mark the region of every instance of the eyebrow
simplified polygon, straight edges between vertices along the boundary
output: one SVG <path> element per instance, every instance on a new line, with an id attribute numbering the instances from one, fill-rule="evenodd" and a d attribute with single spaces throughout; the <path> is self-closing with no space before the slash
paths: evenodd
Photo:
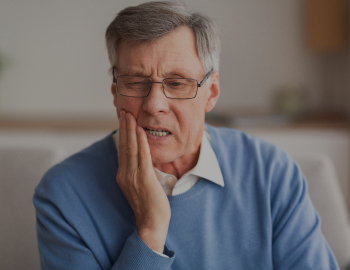
<path id="1" fill-rule="evenodd" d="M 194 75 L 185 75 L 187 74 L 191 74 L 191 73 L 188 69 L 184 68 L 177 68 L 179 69 L 174 69 L 174 70 L 165 74 L 164 78 L 178 77 L 178 76 L 186 78 L 193 76 Z M 144 77 L 151 77 L 151 74 L 147 74 L 142 71 L 138 70 L 129 69 L 125 70 L 124 75 L 130 75 Z"/>

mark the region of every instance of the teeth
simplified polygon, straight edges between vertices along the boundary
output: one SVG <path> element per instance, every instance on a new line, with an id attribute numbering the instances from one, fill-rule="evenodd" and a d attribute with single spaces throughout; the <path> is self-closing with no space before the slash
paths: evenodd
<path id="1" fill-rule="evenodd" d="M 171 133 L 163 130 L 159 130 L 151 129 L 147 128 L 146 130 L 148 130 L 146 131 L 152 135 L 157 136 L 165 136 Z"/>

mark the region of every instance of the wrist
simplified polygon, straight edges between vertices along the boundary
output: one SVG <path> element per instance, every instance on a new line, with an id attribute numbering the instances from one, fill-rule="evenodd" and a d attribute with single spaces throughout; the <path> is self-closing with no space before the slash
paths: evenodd
<path id="1" fill-rule="evenodd" d="M 146 228 L 138 229 L 138 232 L 140 237 L 145 243 L 148 247 L 154 251 L 158 252 L 162 254 L 163 254 L 166 239 L 168 230 L 168 227 L 164 228 L 160 227 L 156 228 Z"/>

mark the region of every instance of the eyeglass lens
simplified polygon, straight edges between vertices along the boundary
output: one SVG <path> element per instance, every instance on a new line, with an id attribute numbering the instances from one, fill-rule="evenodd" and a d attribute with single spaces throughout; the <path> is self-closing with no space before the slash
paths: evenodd
<path id="1" fill-rule="evenodd" d="M 136 97 L 146 97 L 151 89 L 152 85 L 151 79 L 143 77 L 131 76 L 119 76 L 117 79 L 117 89 L 119 94 L 127 96 Z M 167 97 L 172 98 L 192 98 L 196 96 L 198 82 L 194 79 L 178 78 L 170 78 L 168 79 L 164 79 L 162 83 L 164 92 Z"/>

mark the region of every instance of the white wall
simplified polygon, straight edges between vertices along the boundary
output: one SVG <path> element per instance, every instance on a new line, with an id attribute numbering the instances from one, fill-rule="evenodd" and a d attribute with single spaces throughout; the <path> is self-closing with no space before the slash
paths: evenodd
<path id="1" fill-rule="evenodd" d="M 107 72 L 109 67 L 104 41 L 105 29 L 118 11 L 127 6 L 144 2 L 135 0 L 106 0 L 102 1 L 82 0 L 63 0 L 59 1 L 37 0 L 28 1 L 22 0 L 1 0 L 0 5 L 0 51 L 12 59 L 12 63 L 5 71 L 0 79 L 0 116 L 41 117 L 114 117 L 114 111 L 110 91 L 110 79 Z M 301 1 L 257 0 L 188 0 L 187 2 L 196 9 L 205 12 L 217 22 L 222 32 L 221 83 L 222 94 L 217 107 L 268 109 L 271 102 L 271 94 L 278 86 L 288 84 L 301 84 L 309 89 L 312 108 L 318 108 L 321 104 L 320 91 L 321 77 L 319 57 L 308 53 L 304 48 L 302 37 L 302 14 Z"/>

